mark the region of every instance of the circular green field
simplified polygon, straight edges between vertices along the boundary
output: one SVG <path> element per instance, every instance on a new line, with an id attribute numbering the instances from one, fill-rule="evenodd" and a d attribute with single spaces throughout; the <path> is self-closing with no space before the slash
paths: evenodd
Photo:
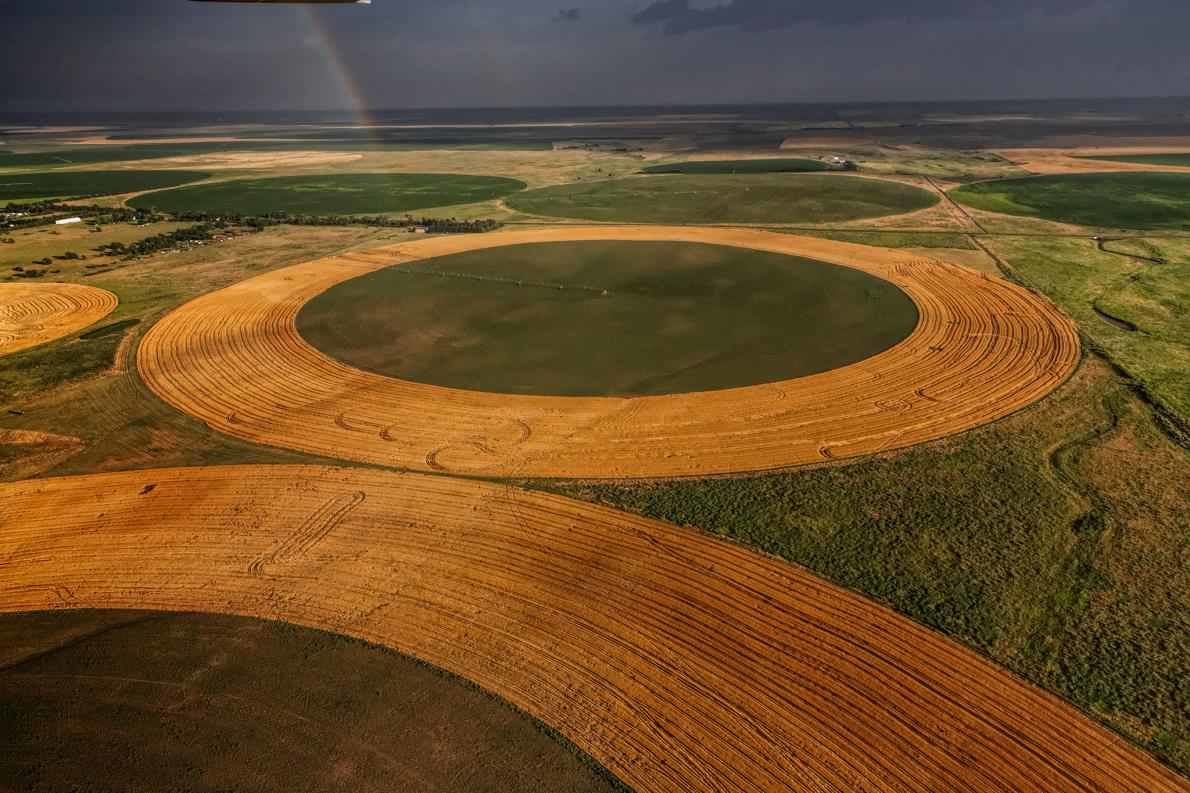
<path id="1" fill-rule="evenodd" d="M 896 182 L 826 174 L 777 174 L 709 175 L 680 174 L 569 184 L 524 192 L 511 197 L 507 203 L 517 210 L 537 215 L 616 222 L 689 223 L 801 223 L 836 222 L 904 213 L 933 206 L 940 199 L 930 192 Z"/>
<path id="2" fill-rule="evenodd" d="M 187 791 L 275 793 L 302 791 L 367 791 L 505 793 L 544 791 L 611 793 L 620 787 L 525 715 L 467 683 L 376 645 L 298 626 L 225 615 L 63 610 L 0 615 L 0 737 L 5 748 L 0 757 L 0 787 L 7 791 Z"/>
<path id="3" fill-rule="evenodd" d="M 460 205 L 499 198 L 524 188 L 525 184 L 517 180 L 499 177 L 440 174 L 343 174 L 237 180 L 166 191 L 138 197 L 130 203 L 134 206 L 173 212 L 195 211 L 232 213 L 248 215 L 282 212 L 313 215 L 394 213 L 434 207 Z"/>
<path id="4" fill-rule="evenodd" d="M 65 199 L 120 194 L 171 187 L 208 178 L 208 174 L 194 171 L 64 171 L 21 173 L 0 173 L 0 201 L 6 201 L 57 198 Z"/>
<path id="5" fill-rule="evenodd" d="M 823 161 L 799 158 L 760 159 L 708 161 L 692 161 L 644 167 L 641 172 L 656 174 L 741 174 L 810 172 L 831 170 Z"/>
<path id="6" fill-rule="evenodd" d="M 710 390 L 772 382 L 837 368 L 869 357 L 902 341 L 916 326 L 919 313 L 910 298 L 890 283 L 850 268 L 778 254 L 704 244 L 657 242 L 568 242 L 510 246 L 442 257 L 383 270 L 338 285 L 310 301 L 297 316 L 297 327 L 306 340 L 332 357 L 364 370 L 422 383 L 509 394 L 637 396 Z"/>
<path id="7" fill-rule="evenodd" d="M 1024 178 L 976 183 L 950 192 L 954 199 L 977 209 L 1087 226 L 1130 229 L 1190 229 L 1190 174 L 1154 173 L 1105 173 L 1101 174 L 1075 174 Z"/>

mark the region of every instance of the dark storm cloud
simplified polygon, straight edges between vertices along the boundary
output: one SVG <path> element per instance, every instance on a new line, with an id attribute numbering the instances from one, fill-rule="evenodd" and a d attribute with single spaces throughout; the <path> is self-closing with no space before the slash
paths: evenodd
<path id="1" fill-rule="evenodd" d="M 681 33 L 720 27 L 735 27 L 748 31 L 772 30 L 805 23 L 855 25 L 884 20 L 923 21 L 959 18 L 983 14 L 992 15 L 1019 14 L 1033 9 L 1045 13 L 1067 13 L 1093 5 L 1096 0 L 1050 0 L 1046 2 L 1031 0 L 861 0 L 735 0 L 709 7 L 692 7 L 689 0 L 656 0 L 633 17 L 634 22 L 645 25 L 661 23 L 668 33 Z"/>
<path id="2" fill-rule="evenodd" d="M 215 4 L 173 0 L 0 0 L 0 110 L 129 110 L 318 109 L 559 104 L 655 104 L 1185 94 L 1190 83 L 1190 51 L 1183 42 L 1190 25 L 1190 3 L 1185 0 L 670 0 L 610 0 L 580 7 L 558 6 L 559 0 L 374 0 L 372 5 Z"/>

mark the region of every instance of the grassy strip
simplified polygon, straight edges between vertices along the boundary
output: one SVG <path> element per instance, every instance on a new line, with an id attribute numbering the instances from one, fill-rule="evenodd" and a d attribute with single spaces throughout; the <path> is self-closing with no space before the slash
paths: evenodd
<path id="1" fill-rule="evenodd" d="M 139 324 L 140 320 L 135 318 L 121 320 L 105 325 L 83 334 L 79 338 L 87 341 L 101 338 L 117 334 L 123 335 L 124 331 Z"/>
<path id="2" fill-rule="evenodd" d="M 771 230 L 844 242 L 890 248 L 928 248 L 974 250 L 979 249 L 966 234 L 947 232 L 875 231 L 797 230 L 775 228 Z"/>

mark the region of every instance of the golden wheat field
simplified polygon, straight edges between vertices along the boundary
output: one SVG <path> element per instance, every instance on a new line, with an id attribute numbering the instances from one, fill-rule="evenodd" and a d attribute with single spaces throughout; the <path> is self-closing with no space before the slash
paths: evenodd
<path id="1" fill-rule="evenodd" d="M 1178 777 L 1057 699 L 1023 683 L 984 659 L 872 603 L 793 567 L 699 533 L 555 496 L 446 477 L 313 467 L 263 466 L 160 470 L 24 482 L 0 486 L 0 610 L 100 607 L 219 612 L 264 617 L 325 629 L 387 645 L 468 678 L 556 728 L 637 791 L 868 790 L 1170 791 L 1184 788 Z"/>
<path id="2" fill-rule="evenodd" d="M 117 296 L 105 290 L 76 284 L 58 283 L 39 283 L 35 284 L 0 284 L 0 355 L 13 353 L 49 342 L 85 328 L 112 312 L 118 304 Z"/>
<path id="3" fill-rule="evenodd" d="M 753 230 L 674 227 L 594 227 L 496 233 L 468 238 L 440 238 L 318 260 L 260 276 L 190 302 L 159 322 L 139 345 L 138 366 L 148 385 L 170 404 L 235 437 L 331 457 L 415 470 L 486 476 L 609 478 L 673 477 L 769 470 L 880 452 L 940 438 L 1000 418 L 1048 394 L 1069 376 L 1081 354 L 1076 328 L 1053 305 L 1031 292 L 961 267 L 896 251 Z M 805 256 L 862 270 L 895 283 L 915 301 L 921 318 L 913 334 L 892 349 L 856 364 L 816 375 L 752 387 L 657 397 L 615 398 L 513 396 L 440 388 L 362 372 L 328 358 L 301 339 L 293 321 L 304 302 L 335 284 L 395 264 L 486 247 L 536 242 L 615 239 L 704 242 Z"/>

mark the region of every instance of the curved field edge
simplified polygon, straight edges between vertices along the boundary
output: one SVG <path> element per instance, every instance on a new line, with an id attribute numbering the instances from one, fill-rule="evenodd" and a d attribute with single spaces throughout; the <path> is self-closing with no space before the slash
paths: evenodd
<path id="1" fill-rule="evenodd" d="M 148 385 L 168 403 L 237 438 L 321 455 L 407 469 L 496 477 L 658 478 L 779 469 L 907 447 L 991 422 L 1043 397 L 1063 382 L 1078 363 L 1079 345 L 1075 327 L 1048 302 L 1027 291 L 963 268 L 894 251 L 754 230 L 600 226 L 491 234 L 469 239 L 441 238 L 315 261 L 262 276 L 190 302 L 159 321 L 138 348 L 138 367 Z M 803 256 L 862 270 L 895 283 L 919 306 L 919 324 L 910 337 L 892 349 L 854 365 L 817 375 L 747 388 L 639 399 L 514 396 L 441 388 L 372 375 L 337 363 L 306 344 L 293 321 L 304 302 L 332 285 L 389 266 L 458 252 L 520 243 L 603 239 L 707 242 Z"/>
<path id="2" fill-rule="evenodd" d="M 445 387 L 511 394 L 638 397 L 740 388 L 828 371 L 861 361 L 903 342 L 919 323 L 916 305 L 895 285 L 856 269 L 774 253 L 693 243 L 592 241 L 540 243 L 481 250 L 383 269 L 336 285 L 307 301 L 294 319 L 299 334 L 312 346 L 346 365 L 385 376 Z"/>
<path id="3" fill-rule="evenodd" d="M 130 206 L 172 212 L 223 212 L 266 215 L 276 212 L 319 215 L 383 214 L 468 204 L 502 198 L 525 188 L 525 182 L 507 177 L 436 173 L 349 173 L 225 180 L 158 191 L 137 196 L 128 202 Z"/>
<path id="4" fill-rule="evenodd" d="M 510 196 L 505 203 L 514 210 L 541 217 L 616 223 L 699 224 L 763 224 L 843 222 L 908 214 L 936 206 L 941 198 L 934 192 L 894 180 L 837 174 L 812 173 L 731 175 L 699 174 L 652 174 L 602 181 L 579 182 L 524 191 Z"/>
<path id="5" fill-rule="evenodd" d="M 309 467 L 231 467 L 150 471 L 0 485 L 7 512 L 0 517 L 0 611 L 92 607 L 224 612 L 292 622 L 380 643 L 467 678 L 554 727 L 636 790 L 683 791 L 701 788 L 870 789 L 1011 787 L 1020 790 L 1180 790 L 1182 780 L 1055 698 L 1029 687 L 978 656 L 880 607 L 794 568 L 692 531 L 558 497 L 458 479 Z"/>
<path id="6" fill-rule="evenodd" d="M 203 171 L 131 170 L 110 171 L 57 171 L 26 173 L 5 173 L 0 176 L 0 203 L 33 199 L 60 198 L 83 198 L 115 195 L 168 188 L 205 179 L 211 175 Z"/>
<path id="7" fill-rule="evenodd" d="M 278 791 L 301 789 L 399 790 L 422 793 L 458 788 L 483 793 L 565 790 L 577 793 L 610 793 L 628 789 L 552 729 L 464 679 L 379 645 L 286 623 L 215 614 L 74 609 L 0 614 L 0 695 L 9 715 L 0 726 L 6 751 L 0 757 L 0 777 L 31 792 L 86 788 L 96 779 L 118 780 L 122 790 L 200 789 Z"/>
<path id="8" fill-rule="evenodd" d="M 946 195 L 965 206 L 984 211 L 1093 228 L 1190 231 L 1190 173 L 1139 172 L 1050 174 L 977 182 L 951 190 Z"/>

